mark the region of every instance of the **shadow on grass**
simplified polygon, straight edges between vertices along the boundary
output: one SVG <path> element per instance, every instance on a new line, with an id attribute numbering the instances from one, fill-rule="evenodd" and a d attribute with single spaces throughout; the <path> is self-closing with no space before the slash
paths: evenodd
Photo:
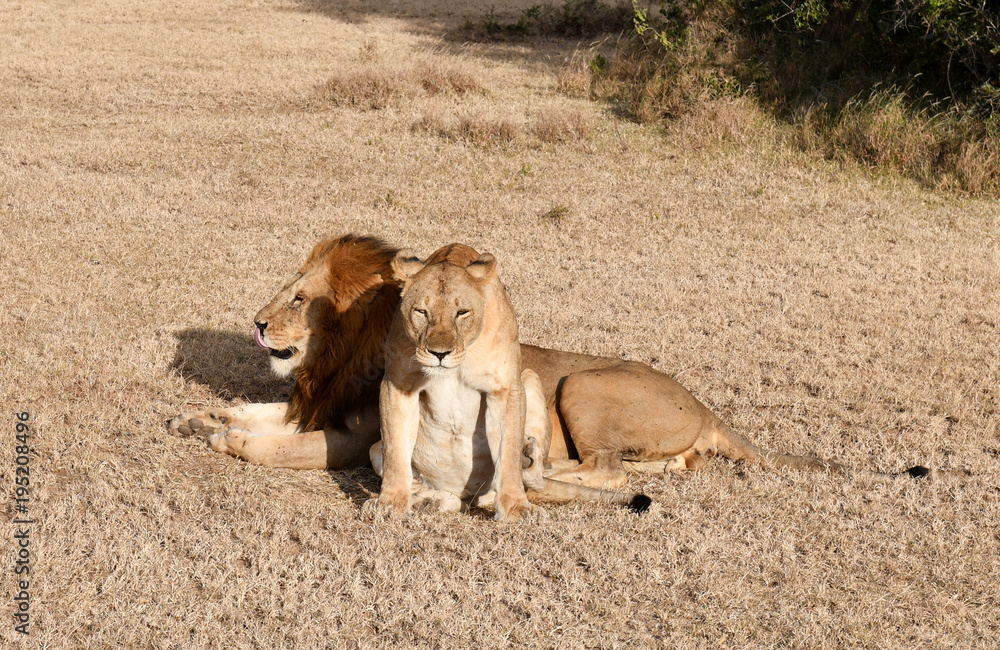
<path id="1" fill-rule="evenodd" d="M 357 1 L 337 2 L 330 0 L 298 0 L 290 11 L 319 14 L 331 19 L 349 24 L 364 23 L 372 19 L 387 18 L 405 22 L 408 33 L 436 39 L 429 49 L 435 52 L 464 56 L 467 44 L 476 43 L 484 46 L 475 50 L 475 56 L 503 62 L 512 62 L 529 67 L 553 67 L 580 48 L 587 48 L 597 36 L 608 37 L 620 34 L 624 26 L 631 25 L 631 4 L 626 0 L 582 0 L 566 5 L 566 0 L 543 0 L 529 3 L 500 1 L 485 8 L 446 3 L 442 0 L 405 0 L 390 7 L 379 3 L 365 3 Z M 582 8 L 578 11 L 568 12 L 566 6 Z M 621 20 L 627 13 L 628 21 Z"/>
<path id="2" fill-rule="evenodd" d="M 319 14 L 329 18 L 352 24 L 364 23 L 371 19 L 386 18 L 409 21 L 408 31 L 415 34 L 441 35 L 441 25 L 464 20 L 455 13 L 456 7 L 450 7 L 439 1 L 433 0 L 409 0 L 388 6 L 383 3 L 374 3 L 357 0 L 340 1 L 336 0 L 296 0 L 294 8 L 285 9 L 288 11 Z"/>
<path id="3" fill-rule="evenodd" d="M 359 511 L 365 502 L 369 499 L 378 496 L 381 488 L 381 480 L 371 467 L 363 468 L 336 470 L 328 470 L 327 474 L 343 493 Z"/>
<path id="4" fill-rule="evenodd" d="M 251 402 L 274 402 L 287 401 L 293 382 L 275 377 L 271 371 L 267 353 L 256 345 L 250 336 L 230 332 L 200 328 L 191 328 L 175 333 L 178 345 L 171 365 L 184 379 L 205 385 L 217 396 L 229 400 L 236 399 Z"/>

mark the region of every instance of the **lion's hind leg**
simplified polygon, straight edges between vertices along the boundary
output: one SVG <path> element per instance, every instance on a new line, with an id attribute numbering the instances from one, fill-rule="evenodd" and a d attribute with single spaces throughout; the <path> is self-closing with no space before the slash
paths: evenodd
<path id="1" fill-rule="evenodd" d="M 627 478 L 620 454 L 612 452 L 598 452 L 588 455 L 579 465 L 545 472 L 545 478 L 556 481 L 589 487 L 603 489 L 623 487 L 627 483 Z"/>
<path id="2" fill-rule="evenodd" d="M 674 471 L 680 471 L 689 469 L 688 464 L 683 455 L 679 455 L 664 460 L 646 461 L 636 461 L 623 459 L 623 465 L 626 471 L 630 472 L 643 474 L 658 475 Z M 693 467 L 692 469 L 696 469 L 699 467 Z"/>

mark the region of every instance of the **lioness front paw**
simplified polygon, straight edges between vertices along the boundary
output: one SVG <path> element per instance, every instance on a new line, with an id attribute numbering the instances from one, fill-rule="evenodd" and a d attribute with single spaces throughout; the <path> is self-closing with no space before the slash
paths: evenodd
<path id="1" fill-rule="evenodd" d="M 211 436 L 224 430 L 231 425 L 233 419 L 230 413 L 224 409 L 210 409 L 203 412 L 195 412 L 179 415 L 171 419 L 167 424 L 168 432 L 175 436 L 184 437 L 195 435 Z"/>
<path id="2" fill-rule="evenodd" d="M 412 504 L 411 509 L 416 512 L 437 512 L 441 513 L 460 512 L 468 510 L 467 504 L 463 503 L 460 497 L 452 493 L 443 491 L 429 490 L 425 490 L 413 495 Z"/>
<path id="3" fill-rule="evenodd" d="M 407 518 L 410 513 L 410 499 L 409 495 L 398 496 L 394 497 L 383 494 L 378 497 L 368 499 L 362 506 L 362 517 L 366 519 L 373 519 L 379 515 L 383 515 L 395 518 Z"/>
<path id="4" fill-rule="evenodd" d="M 515 520 L 522 520 L 526 519 L 543 520 L 547 519 L 547 514 L 544 508 L 530 503 L 526 500 L 519 500 L 509 505 L 498 503 L 496 511 L 495 520 L 499 521 L 508 519 Z"/>

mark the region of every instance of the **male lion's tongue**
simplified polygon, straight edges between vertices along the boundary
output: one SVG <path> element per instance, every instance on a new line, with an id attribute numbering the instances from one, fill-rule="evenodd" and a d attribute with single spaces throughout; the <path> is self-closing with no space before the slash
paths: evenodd
<path id="1" fill-rule="evenodd" d="M 255 336 L 254 334 L 255 341 L 259 346 L 266 349 L 270 349 L 268 345 L 264 342 L 262 334 L 260 328 L 255 328 Z"/>

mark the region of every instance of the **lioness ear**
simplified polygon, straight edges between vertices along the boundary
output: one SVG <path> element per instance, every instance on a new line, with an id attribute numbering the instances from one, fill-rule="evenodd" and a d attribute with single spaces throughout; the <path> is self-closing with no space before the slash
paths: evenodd
<path id="1" fill-rule="evenodd" d="M 496 260 L 494 256 L 488 253 L 483 253 L 479 258 L 471 263 L 466 269 L 469 274 L 478 279 L 487 280 L 493 277 L 496 272 Z"/>
<path id="2" fill-rule="evenodd" d="M 397 253 L 391 264 L 395 278 L 404 282 L 417 273 L 424 267 L 424 262 L 418 258 L 411 249 L 403 249 Z"/>

